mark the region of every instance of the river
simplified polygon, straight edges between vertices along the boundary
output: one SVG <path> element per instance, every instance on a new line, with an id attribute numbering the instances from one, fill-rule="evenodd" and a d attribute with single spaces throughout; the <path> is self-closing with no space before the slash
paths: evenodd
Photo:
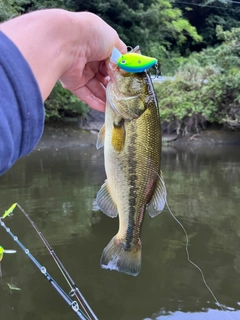
<path id="1" fill-rule="evenodd" d="M 183 225 L 188 233 L 190 259 L 202 269 L 207 283 L 220 303 L 224 306 L 222 311 L 204 284 L 201 274 L 187 259 L 185 248 L 187 240 L 182 229 L 166 208 L 160 215 L 153 219 L 146 215 L 142 235 L 142 270 L 136 278 L 116 272 L 101 269 L 99 263 L 102 251 L 118 229 L 118 219 L 111 219 L 98 210 L 94 201 L 97 192 L 105 179 L 103 151 L 87 145 L 83 147 L 59 148 L 54 147 L 36 150 L 16 163 L 11 170 L 0 177 L 0 200 L 2 213 L 15 202 L 19 203 L 33 219 L 57 254 L 100 320 L 181 320 L 240 319 L 240 190 L 240 146 L 218 146 L 196 147 L 190 146 L 186 148 L 164 147 L 162 154 L 162 169 L 168 193 L 168 203 L 174 215 Z M 0 280 L 0 320 L 48 320 L 77 319 L 76 315 L 64 302 L 27 256 L 4 230 L 0 227 L 0 243 L 4 248 L 17 250 L 16 254 L 5 254 L 1 264 L 3 276 Z M 66 291 L 69 290 L 49 254 L 31 225 L 21 212 L 16 208 L 14 215 L 5 221 L 12 231 Z M 14 285 L 22 290 L 11 290 L 8 284 Z"/>

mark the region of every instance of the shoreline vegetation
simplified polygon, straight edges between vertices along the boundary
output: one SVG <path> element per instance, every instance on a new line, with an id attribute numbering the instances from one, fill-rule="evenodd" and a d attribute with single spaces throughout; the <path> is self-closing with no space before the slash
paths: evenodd
<path id="1" fill-rule="evenodd" d="M 156 81 L 155 88 L 158 99 L 161 118 L 165 123 L 165 129 L 170 133 L 175 131 L 177 135 L 187 135 L 190 133 L 199 133 L 213 124 L 235 131 L 240 131 L 240 52 L 239 48 L 240 38 L 240 28 L 234 28 L 229 31 L 224 31 L 219 25 L 216 29 L 216 34 L 219 40 L 223 40 L 223 43 L 217 47 L 205 49 L 198 53 L 193 53 L 183 61 L 175 73 L 174 77 L 160 83 Z"/>
<path id="2" fill-rule="evenodd" d="M 186 58 L 181 57 L 181 63 L 174 73 L 161 78 L 153 79 L 153 83 L 159 104 L 159 108 L 162 124 L 163 133 L 168 134 L 175 134 L 179 137 L 194 134 L 199 134 L 213 125 L 216 125 L 225 129 L 234 131 L 240 131 L 240 54 L 239 46 L 240 40 L 240 28 L 234 28 L 229 31 L 224 31 L 219 25 L 216 29 L 217 38 L 223 42 L 219 46 L 203 49 L 202 51 L 193 53 Z M 45 103 L 46 107 L 46 120 L 55 120 L 67 117 L 81 116 L 82 123 L 91 120 L 92 115 L 87 106 L 62 88 L 58 83 Z"/>
<path id="3" fill-rule="evenodd" d="M 103 2 L 99 0 L 80 1 L 76 0 L 21 0 L 17 1 L 5 1 L 4 5 L 0 3 L 0 22 L 31 11 L 49 8 L 60 8 L 72 11 L 87 11 L 97 14 L 113 27 L 126 44 L 133 47 L 139 44 L 142 54 L 157 58 L 165 81 L 155 81 L 154 85 L 159 103 L 159 108 L 164 134 L 177 135 L 178 139 L 201 134 L 213 126 L 236 132 L 240 131 L 240 33 L 239 22 L 240 6 L 238 2 L 221 0 L 190 0 L 186 3 L 178 0 L 148 0 L 130 1 L 124 0 Z M 45 103 L 46 113 L 46 122 L 55 122 L 64 119 L 80 118 L 81 126 L 91 119 L 92 115 L 87 105 L 63 88 L 58 82 Z M 155 75 L 155 68 L 150 72 Z"/>
<path id="4" fill-rule="evenodd" d="M 97 137 L 99 130 L 99 128 L 104 122 L 99 123 L 95 126 L 89 124 L 88 128 L 85 126 L 81 127 L 76 118 L 75 121 L 60 122 L 52 124 L 46 124 L 42 138 L 36 147 L 36 150 L 47 149 L 52 148 L 56 149 L 67 148 L 74 148 L 94 146 L 96 145 Z M 189 147 L 193 146 L 196 147 L 203 147 L 224 146 L 229 145 L 240 146 L 240 132 L 228 131 L 214 127 L 197 134 L 191 134 L 184 136 L 178 136 L 175 134 L 162 134 L 162 142 L 163 146 Z"/>

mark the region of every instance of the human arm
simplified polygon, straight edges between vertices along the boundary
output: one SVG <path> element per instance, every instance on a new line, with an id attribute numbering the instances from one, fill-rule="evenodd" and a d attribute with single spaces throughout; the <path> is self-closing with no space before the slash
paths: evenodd
<path id="1" fill-rule="evenodd" d="M 28 64 L 17 48 L 4 34 L 0 32 L 0 175 L 13 165 L 16 160 L 30 152 L 34 147 L 42 135 L 44 120 L 44 111 L 42 99 L 36 80 Z"/>
<path id="2" fill-rule="evenodd" d="M 124 53 L 126 48 L 114 30 L 101 19 L 95 15 L 86 12 L 74 13 L 56 9 L 43 10 L 24 15 L 0 24 L 0 29 L 6 36 L 0 34 L 0 175 L 10 168 L 16 160 L 30 152 L 35 146 L 39 140 L 43 131 L 44 113 L 42 100 L 46 100 L 57 80 L 61 81 L 64 87 L 72 91 L 75 95 L 95 109 L 104 111 L 105 105 L 105 87 L 107 83 L 107 75 L 104 61 L 111 53 L 114 46 Z"/>

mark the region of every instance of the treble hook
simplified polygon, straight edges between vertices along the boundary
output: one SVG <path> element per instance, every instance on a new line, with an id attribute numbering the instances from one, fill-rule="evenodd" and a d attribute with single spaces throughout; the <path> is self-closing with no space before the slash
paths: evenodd
<path id="1" fill-rule="evenodd" d="M 133 47 L 132 47 L 128 45 L 127 47 L 127 51 L 130 52 L 133 50 Z"/>
<path id="2" fill-rule="evenodd" d="M 155 77 L 152 79 L 159 78 L 162 76 L 160 65 L 159 67 L 158 62 L 154 65 L 155 69 Z"/>

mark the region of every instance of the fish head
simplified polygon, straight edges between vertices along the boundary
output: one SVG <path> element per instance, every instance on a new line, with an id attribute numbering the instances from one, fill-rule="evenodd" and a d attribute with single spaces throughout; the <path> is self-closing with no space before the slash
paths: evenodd
<path id="1" fill-rule="evenodd" d="M 145 109 L 146 87 L 146 71 L 135 73 L 126 71 L 120 68 L 113 59 L 109 58 L 106 62 L 108 72 L 110 79 L 107 89 L 107 100 L 110 104 L 111 108 L 120 116 L 125 119 L 131 120 L 139 117 L 143 113 Z M 126 56 L 132 53 L 136 53 L 140 52 L 139 47 L 136 48 L 124 55 Z"/>

